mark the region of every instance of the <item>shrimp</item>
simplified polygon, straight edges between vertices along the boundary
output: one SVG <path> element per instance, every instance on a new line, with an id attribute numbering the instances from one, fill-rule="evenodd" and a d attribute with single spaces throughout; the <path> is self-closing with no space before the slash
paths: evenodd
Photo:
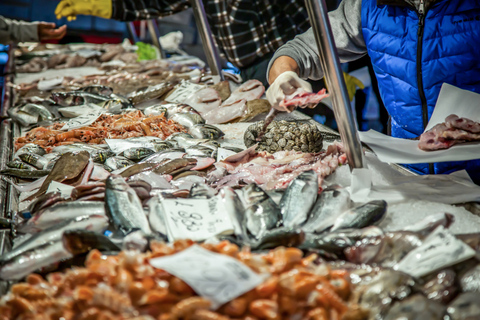
<path id="1" fill-rule="evenodd" d="M 210 301 L 200 297 L 191 297 L 181 301 L 174 306 L 171 311 L 170 319 L 173 320 L 181 319 L 191 315 L 197 310 L 202 309 L 207 310 L 211 305 Z"/>

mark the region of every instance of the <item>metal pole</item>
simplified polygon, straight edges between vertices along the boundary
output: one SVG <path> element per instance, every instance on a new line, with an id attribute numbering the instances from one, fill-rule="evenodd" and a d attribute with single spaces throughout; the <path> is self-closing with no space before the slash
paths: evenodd
<path id="1" fill-rule="evenodd" d="M 131 38 L 134 44 L 139 41 L 138 37 L 136 33 L 135 27 L 133 22 L 127 22 L 127 27 Z"/>
<path id="2" fill-rule="evenodd" d="M 320 63 L 325 75 L 326 83 L 330 92 L 336 120 L 341 138 L 344 144 L 346 154 L 350 168 L 365 168 L 361 142 L 358 135 L 356 123 L 352 113 L 350 101 L 339 60 L 328 16 L 328 11 L 324 0 L 305 0 L 306 5 L 310 21 L 315 37 L 319 51 Z"/>
<path id="3" fill-rule="evenodd" d="M 164 59 L 166 59 L 166 54 L 162 48 L 159 38 L 159 31 L 156 24 L 154 20 L 148 20 L 147 22 L 147 26 L 154 45 L 159 49 L 161 58 Z"/>
<path id="4" fill-rule="evenodd" d="M 201 37 L 208 64 L 211 70 L 212 75 L 219 76 L 221 81 L 225 80 L 224 79 L 219 56 L 218 51 L 213 40 L 211 31 L 209 25 L 207 21 L 206 15 L 203 4 L 201 0 L 190 0 L 192 6 L 198 30 Z"/>

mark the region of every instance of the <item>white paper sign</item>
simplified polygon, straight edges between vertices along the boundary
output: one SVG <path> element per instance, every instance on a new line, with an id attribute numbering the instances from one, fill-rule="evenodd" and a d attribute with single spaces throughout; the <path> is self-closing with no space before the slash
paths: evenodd
<path id="1" fill-rule="evenodd" d="M 236 154 L 236 152 L 226 149 L 219 147 L 217 150 L 217 162 L 220 161 L 221 161 L 232 155 Z"/>
<path id="2" fill-rule="evenodd" d="M 191 239 L 195 241 L 199 241 L 207 239 L 220 234 L 230 234 L 234 233 L 234 228 L 228 214 L 223 206 L 223 204 L 215 197 L 210 199 L 166 199 L 162 201 L 165 210 L 168 233 L 169 240 L 174 241 L 180 239 Z"/>
<path id="3" fill-rule="evenodd" d="M 205 88 L 205 86 L 192 83 L 188 81 L 183 80 L 175 90 L 175 91 L 170 94 L 170 95 L 164 100 L 168 102 L 179 103 L 185 103 L 188 97 L 190 96 L 201 89 Z"/>
<path id="4" fill-rule="evenodd" d="M 475 251 L 462 241 L 458 239 L 451 233 L 445 230 L 443 226 L 440 226 L 426 238 L 421 246 L 409 252 L 394 268 L 395 269 L 407 273 L 414 277 L 421 277 L 439 269 L 453 265 L 471 258 L 475 255 Z"/>
<path id="5" fill-rule="evenodd" d="M 249 291 L 259 285 L 264 281 L 265 277 L 254 272 L 248 267 L 236 259 L 228 256 L 211 252 L 197 245 L 194 245 L 189 248 L 173 255 L 152 259 L 150 260 L 150 264 L 154 267 L 164 270 L 184 281 L 194 289 L 197 294 L 210 300 L 214 309 L 224 304 Z"/>
<path id="6" fill-rule="evenodd" d="M 97 105 L 90 103 L 78 106 L 66 107 L 57 109 L 64 117 L 67 117 L 72 118 L 81 116 L 90 113 L 95 112 L 99 112 L 104 109 L 101 107 Z"/>
<path id="7" fill-rule="evenodd" d="M 141 137 L 144 138 L 148 138 L 141 141 L 133 141 L 122 139 L 105 139 L 105 141 L 113 153 L 118 154 L 122 152 L 131 148 L 136 148 L 141 147 L 148 148 L 154 150 L 154 145 L 153 141 L 161 140 L 161 139 L 154 137 Z"/>
<path id="8" fill-rule="evenodd" d="M 90 112 L 74 118 L 70 120 L 63 126 L 61 130 L 68 130 L 75 129 L 83 127 L 88 126 L 97 120 L 100 115 L 107 112 L 108 111 L 100 107 L 98 107 L 99 109 L 90 111 Z"/>
<path id="9" fill-rule="evenodd" d="M 71 193 L 74 188 L 72 186 L 60 183 L 56 181 L 52 181 L 49 185 L 49 186 L 46 192 L 48 193 L 51 192 L 60 192 L 62 197 L 66 199 L 70 198 L 71 197 Z"/>
<path id="10" fill-rule="evenodd" d="M 64 79 L 64 77 L 58 77 L 54 78 L 45 80 L 40 80 L 37 85 L 37 89 L 41 91 L 45 91 L 50 90 L 62 84 Z"/>

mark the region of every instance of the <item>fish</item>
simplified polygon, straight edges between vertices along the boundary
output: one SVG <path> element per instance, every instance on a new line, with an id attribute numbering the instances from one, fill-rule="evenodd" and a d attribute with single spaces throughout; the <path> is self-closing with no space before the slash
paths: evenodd
<path id="1" fill-rule="evenodd" d="M 383 318 L 385 320 L 397 320 L 401 319 L 416 320 L 443 320 L 446 307 L 438 302 L 432 300 L 420 294 L 415 294 L 401 301 L 395 302 Z M 467 319 L 465 318 L 457 318 L 460 319 Z M 477 299 L 480 303 L 480 299 Z"/>
<path id="2" fill-rule="evenodd" d="M 190 127 L 189 127 L 188 131 L 194 138 L 199 139 L 208 139 L 215 140 L 220 138 L 224 136 L 224 132 L 223 132 L 218 128 L 212 125 L 204 124 L 197 124 Z"/>
<path id="3" fill-rule="evenodd" d="M 60 154 L 57 154 L 51 158 L 47 159 L 48 162 L 44 168 L 44 169 L 48 170 L 52 170 L 55 165 L 55 164 L 61 156 Z"/>
<path id="4" fill-rule="evenodd" d="M 21 126 L 26 127 L 30 125 L 34 125 L 43 120 L 54 120 L 55 116 L 44 106 L 40 104 L 32 103 L 28 103 L 11 109 L 7 109 L 7 113 L 13 120 L 21 125 Z"/>
<path id="5" fill-rule="evenodd" d="M 114 154 L 112 151 L 108 150 L 94 150 L 90 152 L 91 160 L 97 163 L 103 163 L 109 158 L 115 155 Z"/>
<path id="6" fill-rule="evenodd" d="M 225 101 L 220 108 L 207 112 L 202 115 L 205 120 L 207 124 L 220 124 L 228 122 L 244 116 L 247 110 L 246 101 L 245 99 L 242 99 L 227 105 Z"/>
<path id="7" fill-rule="evenodd" d="M 162 82 L 160 83 L 146 88 L 140 89 L 129 94 L 127 97 L 134 105 L 149 100 L 161 97 L 166 93 L 173 89 L 175 82 Z"/>
<path id="8" fill-rule="evenodd" d="M 283 225 L 287 227 L 302 225 L 306 220 L 309 213 L 316 200 L 318 192 L 318 176 L 316 172 L 311 170 L 302 173 L 291 181 L 282 197 L 279 205 L 283 219 Z"/>
<path id="9" fill-rule="evenodd" d="M 245 234 L 249 235 L 252 239 L 257 240 L 261 239 L 265 235 L 267 231 L 276 228 L 280 226 L 282 217 L 281 214 L 280 209 L 275 203 L 259 186 L 252 182 L 243 189 L 242 198 L 245 209 L 245 217 L 242 224 L 246 231 Z"/>
<path id="10" fill-rule="evenodd" d="M 210 157 L 215 158 L 216 150 L 211 150 L 213 149 L 204 146 L 198 145 L 192 145 L 194 146 L 186 147 L 185 151 L 189 157 Z"/>
<path id="11" fill-rule="evenodd" d="M 448 305 L 447 310 L 448 315 L 450 320 L 469 320 L 480 319 L 480 294 L 477 292 L 466 292 L 460 294 Z"/>
<path id="12" fill-rule="evenodd" d="M 231 95 L 231 91 L 229 81 L 227 80 L 219 82 L 218 83 L 212 86 L 211 87 L 211 88 L 216 90 L 222 101 L 225 101 Z"/>
<path id="13" fill-rule="evenodd" d="M 302 244 L 305 239 L 305 235 L 303 231 L 297 227 L 282 227 L 267 231 L 258 241 L 252 241 L 251 246 L 253 250 L 262 250 L 271 249 L 282 246 L 283 247 L 297 247 Z"/>
<path id="14" fill-rule="evenodd" d="M 32 153 L 36 154 L 40 156 L 44 156 L 46 153 L 45 149 L 36 144 L 32 143 L 27 143 L 29 144 L 26 144 L 15 152 L 13 159 L 18 158 L 19 155 L 23 153 Z"/>
<path id="15" fill-rule="evenodd" d="M 62 221 L 40 232 L 36 233 L 16 247 L 0 256 L 0 265 L 1 265 L 17 256 L 35 248 L 46 244 L 60 240 L 64 231 L 76 229 L 82 229 L 91 230 L 97 232 L 103 232 L 108 226 L 108 220 L 105 216 L 99 215 L 92 215 L 90 216 L 84 216 Z"/>
<path id="16" fill-rule="evenodd" d="M 447 213 L 439 213 L 428 216 L 425 218 L 410 226 L 403 228 L 404 231 L 409 231 L 421 234 L 422 236 L 426 236 L 436 229 L 440 225 L 447 228 L 455 221 L 454 215 Z"/>
<path id="17" fill-rule="evenodd" d="M 228 150 L 238 153 L 243 151 L 246 150 L 238 147 L 226 146 L 222 146 L 222 148 Z"/>
<path id="18" fill-rule="evenodd" d="M 193 93 L 193 94 L 186 98 L 184 102 L 191 106 L 196 110 L 202 114 L 219 108 L 222 103 L 222 100 L 218 93 L 215 89 L 211 88 L 205 88 L 197 91 Z"/>
<path id="19" fill-rule="evenodd" d="M 106 211 L 116 229 L 126 234 L 139 229 L 147 235 L 151 234 L 151 230 L 146 216 L 143 210 L 142 203 L 133 189 L 125 182 L 124 178 L 118 175 L 111 175 L 106 179 L 105 201 Z"/>
<path id="20" fill-rule="evenodd" d="M 6 280 L 8 281 L 19 280 L 40 269 L 71 258 L 74 256 L 65 249 L 61 241 L 56 241 L 56 242 L 44 244 L 15 257 L 8 261 L 0 267 L 0 279 Z"/>
<path id="21" fill-rule="evenodd" d="M 166 107 L 160 104 L 161 105 L 156 105 L 150 106 L 144 109 L 143 112 L 146 116 L 155 115 L 160 115 L 164 114 L 166 117 L 168 114 L 168 112 Z"/>
<path id="22" fill-rule="evenodd" d="M 480 292 L 480 264 L 477 264 L 477 265 L 461 274 L 459 278 L 459 282 L 462 292 Z"/>
<path id="23" fill-rule="evenodd" d="M 174 146 L 171 142 L 165 141 L 154 141 L 153 144 L 153 148 L 155 152 L 157 152 L 172 149 L 174 148 Z"/>
<path id="24" fill-rule="evenodd" d="M 215 196 L 216 195 L 216 191 L 212 188 L 210 187 L 206 184 L 198 183 L 194 183 L 190 189 L 189 198 L 198 198 L 209 199 Z"/>
<path id="25" fill-rule="evenodd" d="M 32 153 L 23 153 L 19 155 L 19 158 L 26 163 L 33 166 L 38 169 L 44 169 L 48 162 L 45 158 L 36 154 Z"/>
<path id="26" fill-rule="evenodd" d="M 94 249 L 101 251 L 114 252 L 119 252 L 121 248 L 104 235 L 88 230 L 80 230 L 68 230 L 63 233 L 62 240 L 65 249 L 73 255 L 77 255 L 87 253 Z"/>
<path id="27" fill-rule="evenodd" d="M 51 99 L 57 104 L 63 107 L 83 105 L 89 103 L 100 105 L 110 100 L 110 98 L 101 95 L 80 91 L 71 91 L 69 92 L 56 92 L 51 94 Z"/>
<path id="28" fill-rule="evenodd" d="M 121 176 L 125 178 L 127 178 L 146 171 L 150 171 L 162 164 L 162 163 L 167 161 L 169 160 L 164 160 L 163 162 L 155 163 L 148 162 L 146 163 L 138 163 L 131 166 L 126 169 L 119 174 Z"/>
<path id="29" fill-rule="evenodd" d="M 174 175 L 180 172 L 192 169 L 195 165 L 197 161 L 195 159 L 187 158 L 182 158 L 180 159 L 175 159 L 168 161 L 152 170 L 154 171 L 152 172 L 163 175 L 166 174 Z"/>
<path id="30" fill-rule="evenodd" d="M 245 233 L 247 229 L 242 226 L 245 220 L 245 209 L 243 204 L 240 198 L 236 192 L 232 188 L 226 187 L 222 187 L 218 193 L 217 197 L 222 203 L 234 227 L 234 233 L 238 238 L 247 240 L 249 236 Z"/>
<path id="31" fill-rule="evenodd" d="M 135 161 L 141 160 L 154 153 L 155 153 L 155 151 L 151 149 L 143 147 L 135 147 L 124 151 L 123 154 L 124 157 L 130 160 Z"/>
<path id="32" fill-rule="evenodd" d="M 78 91 L 81 91 L 98 95 L 106 96 L 107 97 L 113 94 L 113 89 L 110 87 L 102 85 L 91 85 L 80 88 Z"/>
<path id="33" fill-rule="evenodd" d="M 148 218 L 151 229 L 158 234 L 163 237 L 167 236 L 168 232 L 165 219 L 165 210 L 158 195 L 157 195 L 149 199 L 147 203 L 148 209 Z"/>
<path id="34" fill-rule="evenodd" d="M 104 165 L 114 171 L 118 169 L 124 168 L 132 165 L 136 163 L 122 156 L 114 156 L 109 158 L 105 161 Z"/>
<path id="35" fill-rule="evenodd" d="M 49 170 L 33 170 L 23 169 L 9 168 L 5 168 L 7 169 L 0 170 L 0 175 L 6 175 L 20 178 L 25 179 L 35 179 L 43 177 L 48 175 L 52 172 Z"/>
<path id="36" fill-rule="evenodd" d="M 338 186 L 331 186 L 322 191 L 309 214 L 306 223 L 301 227 L 305 232 L 320 233 L 332 226 L 339 215 L 350 208 L 351 201 L 349 192 Z"/>
<path id="37" fill-rule="evenodd" d="M 49 206 L 38 209 L 30 211 L 34 214 L 32 218 L 26 221 L 18 227 L 18 231 L 31 233 L 40 231 L 56 225 L 66 220 L 74 219 L 79 217 L 94 216 L 106 216 L 104 203 L 99 201 L 65 201 L 61 202 L 55 202 Z"/>
<path id="38" fill-rule="evenodd" d="M 60 157 L 40 188 L 36 193 L 26 199 L 29 200 L 33 199 L 45 193 L 49 186 L 52 181 L 62 182 L 66 180 L 73 179 L 79 176 L 83 172 L 90 160 L 90 156 L 88 152 L 82 151 L 78 153 L 72 153 L 70 152 L 65 154 Z"/>
<path id="39" fill-rule="evenodd" d="M 54 204 L 60 201 L 64 201 L 64 200 L 59 191 L 55 191 L 53 192 L 49 192 L 42 195 L 38 197 L 30 203 L 28 207 L 27 208 L 27 212 L 31 214 L 32 215 L 34 215 L 41 210 Z"/>
<path id="40" fill-rule="evenodd" d="M 177 159 L 181 158 L 186 155 L 185 150 L 186 149 L 180 148 L 175 148 L 173 149 L 165 150 L 157 152 L 141 160 L 139 163 L 159 163 L 163 162 L 168 159 Z"/>
<path id="41" fill-rule="evenodd" d="M 27 170 L 36 170 L 36 168 L 19 160 L 14 160 L 6 163 L 7 167 L 12 168 Z"/>
<path id="42" fill-rule="evenodd" d="M 333 231 L 346 228 L 362 228 L 370 225 L 378 221 L 385 215 L 387 208 L 387 203 L 382 200 L 374 200 L 369 202 L 353 208 L 343 213 L 338 217 L 330 230 Z"/>

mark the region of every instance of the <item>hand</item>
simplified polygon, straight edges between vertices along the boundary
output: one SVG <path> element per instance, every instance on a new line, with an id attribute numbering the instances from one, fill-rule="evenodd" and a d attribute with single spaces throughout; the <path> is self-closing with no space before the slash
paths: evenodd
<path id="1" fill-rule="evenodd" d="M 300 90 L 308 92 L 312 92 L 311 85 L 307 82 L 303 80 L 298 77 L 297 73 L 290 71 L 286 71 L 279 75 L 271 85 L 267 91 L 266 94 L 268 100 L 272 106 L 274 108 L 280 111 L 284 111 L 289 112 L 294 111 L 278 105 L 285 99 L 286 96 L 294 93 L 295 91 Z"/>
<path id="2" fill-rule="evenodd" d="M 344 77 L 349 97 L 350 101 L 353 101 L 353 99 L 356 93 L 357 87 L 361 89 L 365 88 L 364 84 L 358 79 L 344 72 Z"/>
<path id="3" fill-rule="evenodd" d="M 62 38 L 66 35 L 67 27 L 68 26 L 64 25 L 60 27 L 55 29 L 55 23 L 52 23 L 40 22 L 37 27 L 38 33 L 38 37 L 40 41 L 49 40 L 58 40 Z"/>
<path id="4" fill-rule="evenodd" d="M 85 15 L 91 15 L 100 17 L 110 19 L 112 14 L 112 0 L 62 0 L 57 6 L 55 12 L 57 19 L 61 19 L 63 17 L 67 17 L 68 21 L 76 20 L 76 15 L 82 14 Z"/>

